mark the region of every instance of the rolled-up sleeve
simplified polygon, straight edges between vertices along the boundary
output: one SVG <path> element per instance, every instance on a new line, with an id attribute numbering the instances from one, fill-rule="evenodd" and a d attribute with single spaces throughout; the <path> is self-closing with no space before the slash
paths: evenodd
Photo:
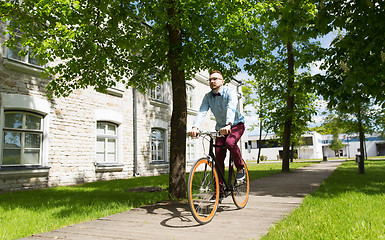
<path id="1" fill-rule="evenodd" d="M 227 109 L 226 116 L 226 124 L 231 123 L 233 123 L 234 125 L 235 119 L 235 115 L 237 110 L 238 100 L 236 92 L 234 90 L 230 90 L 228 93 L 228 100 L 226 108 Z"/>
<path id="2" fill-rule="evenodd" d="M 193 126 L 194 127 L 199 128 L 199 127 L 203 121 L 209 109 L 209 96 L 210 95 L 206 94 L 203 99 L 198 113 L 194 121 Z"/>

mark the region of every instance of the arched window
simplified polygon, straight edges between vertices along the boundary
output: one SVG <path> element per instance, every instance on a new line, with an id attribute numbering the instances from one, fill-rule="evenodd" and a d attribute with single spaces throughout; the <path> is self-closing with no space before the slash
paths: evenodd
<path id="1" fill-rule="evenodd" d="M 152 128 L 151 131 L 151 160 L 153 163 L 164 162 L 165 162 L 165 148 L 166 150 L 165 143 L 165 132 L 163 129 L 157 128 Z"/>
<path id="2" fill-rule="evenodd" d="M 28 112 L 14 111 L 5 111 L 4 114 L 3 142 L 2 157 L 2 166 L 16 166 L 41 165 L 43 134 L 43 117 L 40 115 Z"/>
<path id="3" fill-rule="evenodd" d="M 195 140 L 193 138 L 189 137 L 187 137 L 186 142 L 186 161 L 189 162 L 195 162 L 196 160 L 196 147 Z"/>
<path id="4" fill-rule="evenodd" d="M 186 84 L 186 96 L 187 108 L 191 108 L 191 110 L 194 106 L 193 101 L 194 103 L 193 98 L 194 95 L 193 94 L 194 87 L 192 85 L 188 84 Z"/>
<path id="5" fill-rule="evenodd" d="M 97 163 L 114 163 L 118 162 L 118 125 L 109 122 L 99 121 L 97 123 L 97 129 L 96 160 Z"/>

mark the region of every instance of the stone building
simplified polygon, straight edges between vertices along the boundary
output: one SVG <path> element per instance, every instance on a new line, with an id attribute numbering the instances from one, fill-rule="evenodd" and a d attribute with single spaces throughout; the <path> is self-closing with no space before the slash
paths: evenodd
<path id="1" fill-rule="evenodd" d="M 105 94 L 95 91 L 92 87 L 76 90 L 66 98 L 60 97 L 47 98 L 46 86 L 49 80 L 39 77 L 43 67 L 31 56 L 19 57 L 16 50 L 0 47 L 0 188 L 0 192 L 26 189 L 41 188 L 63 185 L 70 185 L 101 180 L 122 179 L 137 176 L 159 175 L 169 171 L 169 153 L 170 123 L 172 108 L 172 98 L 170 82 L 166 82 L 145 94 L 140 93 L 134 88 L 125 88 L 119 85 Z M 188 103 L 188 129 L 190 128 L 204 94 L 209 91 L 207 72 L 200 72 L 187 83 Z M 187 166 L 203 155 L 201 140 L 187 138 Z M 208 116 L 202 129 L 210 130 L 214 129 L 215 123 L 212 116 Z M 239 91 L 239 83 L 233 80 L 230 85 Z M 0 33 L 0 45 L 2 46 L 7 37 Z M 1 24 L 0 29 L 5 27 Z"/>

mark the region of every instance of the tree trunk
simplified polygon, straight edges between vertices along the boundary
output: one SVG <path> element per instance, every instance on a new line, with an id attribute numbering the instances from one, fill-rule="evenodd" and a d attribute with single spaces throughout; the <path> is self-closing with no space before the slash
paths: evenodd
<path id="1" fill-rule="evenodd" d="M 173 109 L 171 121 L 171 132 L 170 155 L 169 191 L 169 195 L 171 199 L 178 198 L 176 199 L 186 198 L 186 180 L 185 176 L 186 166 L 186 136 L 187 114 L 185 72 L 181 65 L 181 55 L 183 48 L 182 41 L 180 20 L 176 8 L 177 2 L 170 0 L 169 3 L 169 7 L 167 10 L 169 21 L 167 25 L 169 40 L 169 48 L 168 59 L 171 72 L 171 76 L 173 99 Z"/>
<path id="2" fill-rule="evenodd" d="M 260 121 L 260 125 L 259 138 L 259 145 L 258 150 L 257 163 L 261 162 L 260 161 L 260 157 L 262 145 L 262 121 Z"/>
<path id="3" fill-rule="evenodd" d="M 259 116 L 260 124 L 259 139 L 259 148 L 258 152 L 257 163 L 261 162 L 260 161 L 260 157 L 262 145 L 262 123 L 261 116 L 262 118 L 262 113 L 260 112 Z M 261 93 L 260 96 L 260 109 L 262 109 L 262 101 L 261 97 L 262 99 Z"/>
<path id="4" fill-rule="evenodd" d="M 360 157 L 358 160 L 358 165 L 360 175 L 365 173 L 364 164 L 365 153 L 364 146 L 364 138 L 365 140 L 364 132 L 362 124 L 361 107 L 360 105 L 358 111 L 358 117 L 357 115 L 358 121 L 359 134 L 360 144 Z"/>
<path id="5" fill-rule="evenodd" d="M 289 172 L 290 170 L 289 164 L 290 152 L 290 147 L 292 120 L 292 113 L 294 109 L 294 98 L 293 94 L 294 82 L 294 61 L 293 46 L 292 42 L 287 42 L 288 65 L 288 71 L 287 94 L 287 100 L 285 117 L 283 137 L 282 146 L 283 144 L 282 163 L 282 172 Z"/>

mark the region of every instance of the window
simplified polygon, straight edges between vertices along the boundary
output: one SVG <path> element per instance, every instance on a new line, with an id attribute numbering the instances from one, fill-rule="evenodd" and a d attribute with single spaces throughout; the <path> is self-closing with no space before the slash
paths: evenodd
<path id="1" fill-rule="evenodd" d="M 118 161 L 118 136 L 117 125 L 112 123 L 100 121 L 101 122 L 97 122 L 97 129 L 96 160 L 97 163 L 113 163 Z"/>
<path id="2" fill-rule="evenodd" d="M 151 131 L 151 158 L 152 162 L 165 162 L 165 131 L 162 129 L 157 128 L 153 128 Z"/>
<path id="3" fill-rule="evenodd" d="M 34 56 L 33 55 L 32 50 L 29 46 L 23 47 L 22 48 L 21 41 L 21 32 L 16 30 L 13 36 L 10 36 L 10 38 L 15 38 L 17 43 L 16 47 L 14 49 L 8 48 L 7 49 L 7 58 L 10 59 L 16 60 L 21 62 L 36 66 L 43 66 L 43 65 L 39 63 L 38 59 Z M 27 52 L 26 56 L 20 56 L 19 54 L 23 49 Z"/>
<path id="4" fill-rule="evenodd" d="M 196 153 L 195 146 L 195 142 L 191 139 L 193 138 L 189 137 L 187 138 L 186 153 L 186 159 L 188 162 L 191 161 L 195 161 L 196 159 L 195 151 Z"/>
<path id="5" fill-rule="evenodd" d="M 187 104 L 187 108 L 193 108 L 193 93 L 194 87 L 188 84 L 186 86 L 186 94 L 187 94 L 186 98 Z"/>
<path id="6" fill-rule="evenodd" d="M 313 138 L 311 137 L 303 137 L 302 140 L 303 141 L 302 146 L 313 146 Z"/>
<path id="7" fill-rule="evenodd" d="M 257 148 L 259 148 L 261 144 L 261 149 L 262 148 L 282 147 L 280 146 L 282 146 L 280 142 L 276 139 L 269 139 L 265 140 L 260 140 L 262 141 L 257 140 Z M 253 146 L 252 144 L 252 148 L 254 148 Z"/>
<path id="8" fill-rule="evenodd" d="M 6 111 L 4 114 L 3 142 L 2 163 L 3 166 L 16 166 L 37 165 L 41 164 L 43 128 L 43 117 L 34 113 L 11 111 Z"/>
<path id="9" fill-rule="evenodd" d="M 125 85 L 121 82 L 117 82 L 116 81 L 115 86 L 109 88 L 108 87 L 106 91 L 107 93 L 108 94 L 119 97 L 122 97 L 124 93 L 125 89 Z"/>
<path id="10" fill-rule="evenodd" d="M 151 99 L 163 102 L 165 102 L 165 94 L 164 92 L 165 88 L 164 84 L 157 84 L 155 88 L 151 89 Z"/>
<path id="11" fill-rule="evenodd" d="M 255 143 L 253 147 L 252 142 L 251 140 L 250 140 L 246 142 L 245 140 L 245 149 L 253 149 L 257 148 L 256 144 Z"/>

